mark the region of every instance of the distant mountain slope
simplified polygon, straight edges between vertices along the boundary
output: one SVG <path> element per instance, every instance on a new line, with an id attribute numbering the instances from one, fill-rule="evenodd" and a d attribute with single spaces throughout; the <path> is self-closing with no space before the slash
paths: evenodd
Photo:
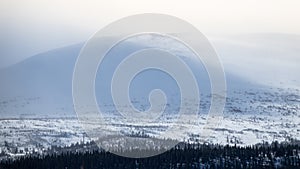
<path id="1" fill-rule="evenodd" d="M 72 96 L 72 79 L 73 71 L 76 59 L 83 44 L 78 44 L 50 51 L 33 56 L 19 63 L 5 69 L 0 70 L 0 77 L 1 81 L 0 92 L 0 117 L 6 117 L 33 116 L 37 117 L 52 116 L 74 116 L 75 114 L 73 109 Z M 229 96 L 234 91 L 243 88 L 261 89 L 263 87 L 247 80 L 226 72 L 226 77 Z M 197 75 L 197 79 L 200 85 L 200 92 L 204 94 L 209 94 L 210 88 L 208 81 L 208 77 L 203 66 L 202 67 L 197 64 L 191 63 L 190 66 L 194 69 L 201 73 Z M 117 52 L 124 54 L 128 54 L 133 51 L 143 48 L 144 43 L 139 45 L 129 42 L 119 46 Z M 140 88 L 134 90 L 142 92 L 133 92 L 136 94 L 146 92 L 142 91 L 154 87 L 150 85 L 158 81 L 156 74 L 148 74 L 147 80 L 144 84 L 140 84 Z M 99 78 L 107 79 L 110 73 L 102 72 L 103 76 L 97 76 L 96 83 L 101 85 Z M 159 85 L 164 84 L 164 88 L 168 88 L 168 85 L 173 85 L 166 83 L 163 79 Z M 146 79 L 140 78 L 141 82 Z M 181 53 L 181 57 L 186 57 Z M 198 77 L 202 77 L 201 81 Z M 111 100 L 107 98 L 108 102 Z M 102 96 L 97 94 L 98 97 Z M 111 55 L 115 53 L 113 51 Z"/>
<path id="2" fill-rule="evenodd" d="M 0 77 L 1 81 L 0 92 L 2 102 L 7 102 L 7 104 L 0 107 L 1 117 L 6 116 L 17 116 L 21 114 L 27 114 L 31 115 L 34 114 L 49 115 L 57 113 L 68 113 L 72 112 L 72 101 L 71 92 L 73 70 L 77 57 L 82 46 L 81 44 L 71 46 L 46 52 L 41 54 L 36 55 L 29 58 L 8 68 L 0 70 Z"/>
<path id="3" fill-rule="evenodd" d="M 220 37 L 210 40 L 216 48 L 227 72 L 231 72 L 239 76 L 243 76 L 252 81 L 258 81 L 256 83 L 283 88 L 295 88 L 300 89 L 300 77 L 298 73 L 300 70 L 299 62 L 300 64 L 300 35 L 295 34 L 273 33 L 258 33 L 254 34 L 245 34 L 232 36 Z"/>

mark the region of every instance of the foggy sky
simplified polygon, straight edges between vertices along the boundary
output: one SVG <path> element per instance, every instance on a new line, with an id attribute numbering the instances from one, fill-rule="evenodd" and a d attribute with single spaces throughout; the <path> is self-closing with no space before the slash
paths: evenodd
<path id="1" fill-rule="evenodd" d="M 42 0 L 1 0 L 0 5 L 0 68 L 5 67 L 38 53 L 76 43 L 85 41 L 97 31 L 106 25 L 122 17 L 134 14 L 143 13 L 160 13 L 172 15 L 186 20 L 195 26 L 208 37 L 213 36 L 221 36 L 225 34 L 264 33 L 275 32 L 293 34 L 300 34 L 300 1 L 296 0 L 248 0 L 242 1 L 238 0 L 216 1 L 192 1 L 156 0 L 146 1 L 134 0 L 118 1 L 114 0 L 100 1 L 80 1 L 68 0 L 64 1 L 54 0 L 40 1 Z"/>

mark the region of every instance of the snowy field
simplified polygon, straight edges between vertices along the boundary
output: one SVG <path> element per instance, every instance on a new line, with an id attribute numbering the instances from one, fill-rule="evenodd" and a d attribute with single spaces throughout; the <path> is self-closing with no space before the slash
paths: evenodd
<path id="1" fill-rule="evenodd" d="M 217 126 L 207 129 L 211 131 L 209 136 L 205 141 L 212 143 L 227 144 L 236 144 L 241 146 L 250 145 L 258 143 L 277 141 L 290 141 L 294 139 L 300 140 L 300 99 L 299 91 L 290 89 L 282 90 L 276 89 L 276 92 L 258 91 L 254 92 L 250 90 L 237 92 L 233 93 L 228 99 L 224 111 L 224 116 Z M 66 146 L 77 143 L 90 140 L 79 122 L 76 118 L 16 118 L 12 119 L 0 119 L 0 143 L 1 151 L 12 153 L 23 153 L 37 151 L 42 151 L 53 146 Z M 137 133 L 155 137 L 162 138 L 161 133 L 170 126 L 174 124 L 174 120 L 172 120 L 171 115 L 167 115 L 162 122 L 154 122 L 147 124 L 136 121 L 134 122 L 122 123 L 115 116 L 105 118 L 107 122 L 111 124 L 108 131 L 103 131 L 103 133 L 108 132 L 119 132 L 125 135 L 135 134 Z M 182 128 L 189 128 L 188 132 L 172 135 L 166 136 L 173 139 L 182 140 L 197 141 L 201 140 L 201 129 L 206 121 L 206 114 L 200 114 L 198 125 L 190 123 L 180 124 Z"/>

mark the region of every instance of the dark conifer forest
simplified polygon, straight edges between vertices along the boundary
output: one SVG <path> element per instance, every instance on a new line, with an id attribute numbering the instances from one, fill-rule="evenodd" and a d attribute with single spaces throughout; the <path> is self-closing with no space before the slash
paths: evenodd
<path id="1" fill-rule="evenodd" d="M 253 146 L 243 147 L 224 145 L 226 146 L 211 144 L 195 144 L 181 143 L 172 149 L 162 154 L 147 158 L 127 158 L 118 156 L 111 153 L 99 150 L 92 146 L 93 143 L 72 145 L 71 147 L 57 147 L 50 150 L 46 153 L 41 155 L 34 154 L 14 159 L 1 160 L 0 169 L 104 169 L 108 169 L 112 168 L 119 169 L 125 168 L 130 169 L 148 168 L 155 169 L 173 168 L 210 169 L 224 169 L 228 168 L 233 169 L 241 169 L 245 168 L 260 169 L 278 168 L 291 169 L 300 169 L 300 151 L 299 144 L 273 142 L 272 144 L 267 143 L 254 145 Z"/>

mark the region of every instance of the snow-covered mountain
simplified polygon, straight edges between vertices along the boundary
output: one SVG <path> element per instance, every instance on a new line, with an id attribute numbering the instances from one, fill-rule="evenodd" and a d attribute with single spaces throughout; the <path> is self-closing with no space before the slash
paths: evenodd
<path id="1" fill-rule="evenodd" d="M 232 64 L 235 59 L 247 57 L 240 49 L 233 52 L 235 47 L 249 51 L 257 51 L 258 45 L 251 46 L 249 41 L 247 43 L 227 42 L 223 40 L 212 41 L 224 64 L 227 86 L 227 97 L 224 112 L 224 118 L 220 124 L 214 127 L 209 141 L 223 144 L 228 143 L 246 145 L 267 141 L 277 140 L 282 141 L 293 138 L 299 139 L 300 133 L 300 89 L 288 87 L 279 87 L 263 84 L 240 74 L 245 69 L 238 69 L 239 65 L 247 69 L 252 66 L 262 68 L 264 64 L 251 65 L 247 67 L 247 60 L 240 59 L 236 66 Z M 70 132 L 73 140 L 80 140 L 82 130 L 74 119 L 64 121 L 56 118 L 53 122 L 46 119 L 47 125 L 44 120 L 30 121 L 33 119 L 22 120 L 23 117 L 35 117 L 39 118 L 75 116 L 72 100 L 72 76 L 77 57 L 84 44 L 78 44 L 39 54 L 5 69 L 0 69 L 0 118 L 6 118 L 21 117 L 20 125 L 24 123 L 30 130 L 35 131 L 35 138 L 40 138 L 40 144 L 53 145 L 58 140 L 45 139 L 48 130 L 59 131 L 63 129 Z M 191 63 L 189 53 L 176 44 L 172 43 L 167 39 L 148 37 L 143 37 L 120 44 L 108 54 L 108 58 L 99 70 L 96 79 L 96 96 L 105 102 L 99 105 L 110 110 L 112 103 L 109 95 L 110 79 L 115 67 L 126 55 L 142 48 L 157 47 L 166 48 L 179 55 L 190 67 L 196 74 L 201 96 L 201 111 L 207 112 L 210 104 L 209 99 L 210 86 L 208 82 L 208 77 L 203 66 L 195 60 Z M 177 105 L 178 89 L 173 80 L 160 72 L 148 71 L 133 81 L 131 97 L 137 108 L 148 108 L 147 98 L 150 90 L 159 86 L 170 98 L 171 106 Z M 111 129 L 130 132 L 144 129 L 150 135 L 157 136 L 163 127 L 168 124 L 157 123 L 147 126 L 141 126 L 138 122 L 134 124 L 117 124 Z M 199 139 L 200 134 L 198 128 L 192 127 L 190 131 L 181 135 L 171 136 L 177 139 L 189 138 L 193 141 Z M 18 129 L 15 124 L 19 120 L 1 120 L 2 131 L 8 134 Z M 3 135 L 3 139 L 12 141 L 21 138 L 28 139 L 28 131 L 23 131 L 8 137 Z M 201 113 L 199 121 L 203 125 L 207 117 Z M 67 144 L 64 137 L 58 138 L 59 145 Z M 33 144 L 30 137 L 28 143 L 19 140 L 17 144 Z M 43 125 L 46 129 L 42 133 L 35 129 Z M 239 72 L 234 75 L 233 67 Z M 263 77 L 263 72 L 257 75 Z M 112 122 L 119 122 L 115 118 Z M 73 132 L 80 129 L 80 133 Z M 191 124 L 183 124 L 189 126 Z"/>
<path id="2" fill-rule="evenodd" d="M 57 49 L 33 56 L 21 62 L 7 68 L 0 70 L 1 84 L 0 90 L 1 96 L 1 117 L 17 117 L 21 115 L 30 116 L 34 115 L 39 116 L 39 115 L 44 116 L 59 115 L 63 113 L 71 114 L 72 110 L 72 95 L 71 91 L 72 83 L 72 74 L 75 63 L 82 44 L 78 44 L 60 49 Z"/>
<path id="3" fill-rule="evenodd" d="M 300 45 L 300 35 L 295 34 L 275 33 L 258 33 L 256 34 L 250 34 L 234 35 L 226 37 L 220 37 L 212 38 L 211 41 L 215 47 L 224 65 L 226 71 L 246 78 L 252 81 L 256 81 L 257 83 L 275 87 L 286 88 L 295 88 L 300 89 L 300 77 L 298 73 L 300 69 L 299 65 L 300 61 Z"/>
<path id="4" fill-rule="evenodd" d="M 72 79 L 75 63 L 83 44 L 78 44 L 38 54 L 7 68 L 0 70 L 0 75 L 1 83 L 0 90 L 1 100 L 0 109 L 1 117 L 36 116 L 34 117 L 55 116 L 73 116 L 74 114 L 72 99 Z M 110 97 L 106 97 L 110 94 L 110 85 L 109 81 L 116 66 L 125 56 L 133 52 L 146 47 L 154 47 L 158 46 L 167 49 L 171 47 L 172 52 L 178 53 L 189 65 L 196 73 L 196 77 L 198 81 L 200 92 L 204 95 L 210 94 L 210 86 L 208 76 L 202 64 L 187 59 L 191 53 L 177 44 L 170 45 L 170 40 L 165 40 L 160 37 L 143 37 L 135 39 L 140 43 L 129 40 L 116 47 L 109 53 L 107 57 L 112 59 L 106 61 L 105 67 L 100 69 L 96 80 L 96 84 L 100 88 L 97 96 L 104 100 L 103 106 L 110 105 L 112 101 Z M 149 71 L 144 73 L 146 78 L 141 77 L 133 83 L 132 96 L 133 100 L 139 100 L 148 98 L 147 94 L 153 89 L 159 87 L 173 98 L 173 101 L 178 103 L 178 99 L 174 101 L 174 97 L 179 97 L 178 92 L 178 88 L 175 82 L 169 77 L 157 71 Z M 245 79 L 239 78 L 227 72 L 226 77 L 229 91 L 237 87 L 243 87 L 248 86 L 252 88 L 262 88 L 258 85 L 252 84 Z M 137 103 L 137 107 L 142 106 Z M 121 52 L 122 56 L 119 56 Z"/>

